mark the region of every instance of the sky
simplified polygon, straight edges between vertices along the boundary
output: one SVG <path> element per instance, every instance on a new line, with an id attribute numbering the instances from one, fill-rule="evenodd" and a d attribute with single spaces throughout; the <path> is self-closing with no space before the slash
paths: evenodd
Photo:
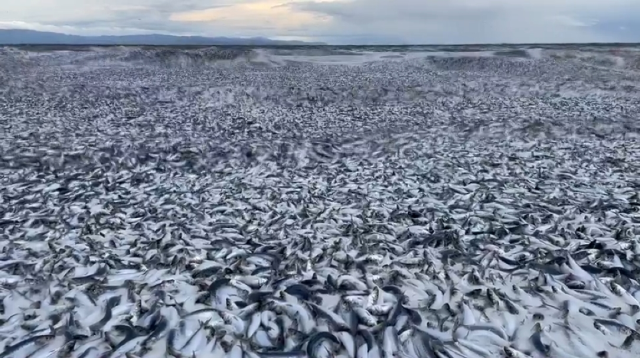
<path id="1" fill-rule="evenodd" d="M 299 0 L 295 1 L 279 0 L 0 0 L 0 28 L 16 28 L 58 32 L 81 35 L 115 35 L 157 33 L 183 35 L 246 37 L 262 36 L 277 39 L 320 41 L 333 44 L 431 44 L 490 43 L 620 42 L 640 42 L 640 0 Z"/>

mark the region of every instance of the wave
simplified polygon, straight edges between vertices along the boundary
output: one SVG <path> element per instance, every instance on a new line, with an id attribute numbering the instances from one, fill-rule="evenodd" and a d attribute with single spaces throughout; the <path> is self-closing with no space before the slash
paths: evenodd
<path id="1" fill-rule="evenodd" d="M 256 48 L 241 46 L 233 46 L 194 48 L 138 46 L 90 47 L 66 47 L 56 48 L 48 47 L 38 50 L 37 45 L 26 48 L 2 47 L 0 51 L 3 62 L 13 65 L 37 65 L 49 64 L 71 66 L 150 66 L 171 67 L 217 66 L 224 64 L 232 64 L 242 66 L 279 66 L 295 63 L 308 63 L 322 65 L 356 65 L 384 61 L 429 61 L 435 68 L 449 70 L 461 70 L 472 69 L 476 70 L 491 69 L 498 65 L 515 61 L 532 63 L 554 61 L 589 67 L 630 71 L 640 71 L 640 47 L 630 45 L 568 45 L 484 45 L 462 46 L 313 46 L 273 47 Z"/>

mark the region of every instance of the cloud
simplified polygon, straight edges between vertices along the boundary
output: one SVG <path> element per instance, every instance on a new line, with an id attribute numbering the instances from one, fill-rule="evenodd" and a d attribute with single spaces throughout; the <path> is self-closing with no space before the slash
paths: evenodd
<path id="1" fill-rule="evenodd" d="M 596 25 L 600 21 L 615 21 L 633 8 L 640 14 L 640 2 L 633 0 L 528 0 L 517 1 L 507 0 L 396 0 L 392 1 L 380 0 L 353 0 L 331 2 L 303 1 L 290 3 L 287 5 L 298 11 L 320 14 L 331 18 L 324 29 L 314 29 L 319 32 L 364 35 L 393 35 L 411 43 L 484 43 L 507 42 L 571 42 L 614 41 L 615 36 L 606 32 L 599 32 Z M 635 22 L 640 23 L 640 17 Z"/>
<path id="2" fill-rule="evenodd" d="M 0 12 L 0 23 L 19 22 L 23 24 L 22 28 L 29 28 L 38 30 L 47 28 L 51 31 L 62 30 L 67 33 L 76 34 L 119 34 L 147 32 L 185 34 L 198 33 L 204 30 L 198 27 L 183 26 L 183 24 L 168 20 L 173 13 L 185 11 L 198 11 L 223 6 L 232 5 L 240 1 L 183 0 L 179 1 L 163 0 L 112 0 L 108 1 L 98 0 L 21 0 L 9 2 L 8 6 L 4 3 Z"/>
<path id="3" fill-rule="evenodd" d="M 292 2 L 288 0 L 35 0 L 5 1 L 0 10 L 0 26 L 92 35 L 102 34 L 155 33 L 220 36 L 256 36 L 315 39 L 335 43 L 462 43 L 640 41 L 640 0 L 379 0 L 300 0 Z"/>
<path id="4" fill-rule="evenodd" d="M 202 10 L 180 12 L 172 14 L 169 19 L 174 22 L 199 23 L 211 23 L 215 22 L 222 23 L 230 27 L 242 29 L 251 26 L 272 30 L 283 31 L 310 26 L 315 26 L 327 21 L 323 16 L 319 16 L 310 12 L 298 12 L 288 6 L 282 6 L 280 0 L 264 0 Z"/>

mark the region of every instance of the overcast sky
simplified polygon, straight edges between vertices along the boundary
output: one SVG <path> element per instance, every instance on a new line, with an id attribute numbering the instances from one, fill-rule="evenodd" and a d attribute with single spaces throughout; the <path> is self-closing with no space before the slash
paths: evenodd
<path id="1" fill-rule="evenodd" d="M 314 40 L 340 44 L 351 43 L 488 43 L 515 42 L 617 42 L 640 41 L 640 0 L 325 0 L 311 1 L 301 0 L 289 2 L 285 0 L 0 0 L 0 28 L 23 28 L 85 35 L 114 34 L 165 33 L 183 35 L 234 36 L 244 37 L 259 36 L 281 39 Z"/>

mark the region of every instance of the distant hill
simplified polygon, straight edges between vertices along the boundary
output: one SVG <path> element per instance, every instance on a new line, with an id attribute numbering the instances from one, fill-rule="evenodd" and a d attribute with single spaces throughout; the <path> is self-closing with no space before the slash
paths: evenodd
<path id="1" fill-rule="evenodd" d="M 155 34 L 141 35 L 107 36 L 81 36 L 64 34 L 60 33 L 18 29 L 0 29 L 0 45 L 120 45 L 139 45 L 162 46 L 190 46 L 241 45 L 262 45 L 266 46 L 273 45 L 323 45 L 325 43 L 296 41 L 288 41 L 274 40 L 262 37 L 244 38 L 214 37 L 188 36 L 179 36 Z"/>

